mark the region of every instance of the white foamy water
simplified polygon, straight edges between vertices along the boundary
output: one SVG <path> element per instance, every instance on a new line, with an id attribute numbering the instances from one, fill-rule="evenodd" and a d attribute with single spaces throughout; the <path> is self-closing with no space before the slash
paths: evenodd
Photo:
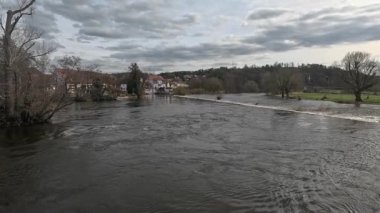
<path id="1" fill-rule="evenodd" d="M 341 113 L 343 114 L 335 114 L 331 112 L 327 111 L 328 112 L 319 112 L 303 110 L 298 110 L 290 108 L 274 106 L 266 105 L 262 105 L 255 103 L 256 104 L 250 103 L 246 103 L 234 101 L 226 100 L 219 100 L 208 98 L 203 97 L 185 96 L 177 96 L 175 97 L 190 99 L 195 100 L 208 101 L 212 102 L 221 103 L 251 107 L 266 109 L 283 111 L 310 115 L 327 117 L 341 119 L 351 120 L 364 122 L 375 123 L 380 123 L 380 116 L 358 116 L 347 114 Z"/>

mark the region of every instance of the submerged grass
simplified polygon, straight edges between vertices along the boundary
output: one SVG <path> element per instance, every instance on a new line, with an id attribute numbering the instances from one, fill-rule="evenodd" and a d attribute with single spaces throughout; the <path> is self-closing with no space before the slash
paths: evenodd
<path id="1" fill-rule="evenodd" d="M 310 93 L 296 92 L 292 94 L 292 97 L 296 98 L 300 97 L 301 99 L 308 100 L 320 100 L 331 101 L 339 103 L 344 103 L 351 104 L 355 102 L 355 98 L 354 95 L 350 94 L 342 93 Z M 380 95 L 369 94 L 363 93 L 365 94 L 362 94 L 363 103 L 368 104 L 376 104 L 380 105 Z"/>

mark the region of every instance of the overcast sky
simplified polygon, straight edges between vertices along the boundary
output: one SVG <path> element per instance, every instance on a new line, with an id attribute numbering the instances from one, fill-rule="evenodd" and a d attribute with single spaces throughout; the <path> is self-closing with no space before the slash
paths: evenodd
<path id="1" fill-rule="evenodd" d="M 259 65 L 277 62 L 316 63 L 329 65 L 336 61 L 340 61 L 346 52 L 358 50 L 369 52 L 376 58 L 380 58 L 380 3 L 376 0 L 265 0 L 99 0 L 37 0 L 35 15 L 29 21 L 44 32 L 44 38 L 53 42 L 59 42 L 60 48 L 51 56 L 78 55 L 88 63 L 96 63 L 101 65 L 101 69 L 107 72 L 119 72 L 126 71 L 129 63 L 136 62 L 147 72 L 155 72 L 185 70 L 225 66 Z M 4 10 L 8 3 L 4 3 Z"/>

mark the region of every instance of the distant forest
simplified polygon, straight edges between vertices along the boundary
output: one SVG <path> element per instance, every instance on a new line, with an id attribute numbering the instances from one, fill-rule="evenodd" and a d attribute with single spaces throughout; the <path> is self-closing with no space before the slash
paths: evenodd
<path id="1" fill-rule="evenodd" d="M 342 77 L 345 71 L 338 67 L 332 66 L 328 66 L 317 64 L 310 64 L 295 66 L 293 64 L 275 63 L 276 64 L 257 67 L 259 66 L 245 66 L 241 68 L 234 67 L 230 68 L 225 67 L 205 69 L 206 70 L 170 72 L 162 73 L 160 75 L 167 79 L 173 79 L 178 78 L 188 83 L 191 87 L 195 87 L 204 79 L 218 79 L 226 93 L 259 92 L 267 92 L 271 90 L 271 84 L 268 79 L 272 80 L 275 79 L 274 75 L 287 72 L 291 72 L 296 75 L 297 80 L 293 80 L 297 85 L 293 86 L 298 90 L 304 90 L 312 92 L 329 89 L 332 90 L 344 90 L 348 89 L 347 86 Z M 373 91 L 380 89 L 378 85 L 372 88 Z"/>

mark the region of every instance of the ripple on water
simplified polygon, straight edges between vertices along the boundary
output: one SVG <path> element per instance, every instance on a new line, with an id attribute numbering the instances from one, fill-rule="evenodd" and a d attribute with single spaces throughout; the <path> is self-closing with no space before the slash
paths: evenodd
<path id="1" fill-rule="evenodd" d="M 23 135 L 17 132 L 10 136 L 0 133 L 0 138 L 6 137 L 12 142 L 2 144 L 0 150 L 0 212 L 24 212 L 31 210 L 38 212 L 54 211 L 65 212 L 107 211 L 112 212 L 378 212 L 380 200 L 380 137 L 377 124 L 263 109 L 237 105 L 181 100 L 168 101 L 164 99 L 147 104 L 134 103 L 129 105 L 119 102 L 77 106 L 58 116 L 63 121 L 51 128 L 29 131 Z M 12 143 L 21 138 L 22 143 Z"/>

